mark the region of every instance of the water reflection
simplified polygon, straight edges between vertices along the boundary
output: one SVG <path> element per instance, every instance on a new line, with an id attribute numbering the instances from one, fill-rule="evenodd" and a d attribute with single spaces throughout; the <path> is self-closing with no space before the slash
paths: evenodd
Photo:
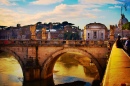
<path id="1" fill-rule="evenodd" d="M 93 64 L 93 66 L 90 66 L 90 59 L 84 57 L 80 55 L 70 54 L 72 53 L 68 53 L 61 56 L 56 63 L 54 67 L 54 71 L 53 76 L 54 82 L 56 86 L 62 86 L 63 83 L 67 83 L 63 86 L 68 86 L 67 82 L 68 83 L 70 83 L 70 86 L 73 86 L 71 85 L 75 84 L 75 86 L 79 86 L 78 84 L 80 84 L 80 86 L 87 86 L 91 86 L 91 84 L 95 77 L 98 73 L 96 68 Z M 43 81 L 27 82 L 23 82 L 23 76 L 21 68 L 19 64 L 15 58 L 11 55 L 6 53 L 1 53 L 0 56 L 0 86 L 46 86 L 46 83 L 48 82 L 41 80 Z"/>
<path id="2" fill-rule="evenodd" d="M 91 77 L 86 77 L 86 76 L 83 70 L 84 70 L 83 67 L 84 66 L 79 65 L 66 64 L 65 63 L 57 62 L 55 65 L 55 69 L 53 70 L 57 71 L 53 74 L 55 74 L 54 77 L 54 80 L 55 84 L 61 84 L 65 82 L 65 83 L 70 82 L 77 81 L 81 81 L 90 82 L 90 84 L 93 80 L 93 78 Z M 56 75 L 57 75 L 56 78 L 55 76 Z M 58 76 L 59 74 L 61 76 Z M 68 66 L 68 65 L 69 65 L 69 69 Z M 58 77 L 58 81 L 57 79 Z"/>
<path id="3" fill-rule="evenodd" d="M 22 83 L 21 83 L 23 80 L 22 70 L 20 69 L 20 65 L 17 63 L 15 59 L 9 58 L 0 58 L 0 83 L 1 81 L 0 86 L 22 86 Z"/>
<path id="4" fill-rule="evenodd" d="M 55 85 L 56 84 L 61 84 L 69 82 L 80 81 L 89 82 L 87 83 L 91 84 L 95 77 L 98 73 L 97 69 L 95 65 L 90 65 L 90 59 L 85 57 L 81 55 L 76 55 L 72 53 L 65 53 L 67 54 L 63 54 L 57 61 L 54 67 L 54 72 L 55 70 L 54 75 L 55 73 L 54 78 Z M 55 78 L 55 75 L 61 75 L 59 76 L 58 77 L 58 81 L 57 78 Z M 91 85 L 86 85 L 89 86 Z"/>

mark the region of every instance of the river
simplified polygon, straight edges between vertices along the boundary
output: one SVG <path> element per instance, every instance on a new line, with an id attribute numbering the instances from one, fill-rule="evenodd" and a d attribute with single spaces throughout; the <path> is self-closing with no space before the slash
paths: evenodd
<path id="1" fill-rule="evenodd" d="M 84 62 L 83 62 L 84 60 L 83 59 L 79 62 L 74 60 L 74 59 L 64 60 L 67 58 L 62 58 L 62 59 L 60 58 L 55 64 L 54 69 L 53 78 L 55 85 L 67 83 L 77 81 L 81 81 L 85 82 L 85 84 L 80 86 L 91 86 L 91 84 L 95 77 L 96 74 L 97 76 L 97 70 L 95 69 L 90 70 L 91 67 L 94 68 L 93 66 L 88 66 L 90 67 L 85 66 Z M 0 53 L 0 86 L 25 86 L 25 82 L 23 82 L 23 76 L 21 68 L 19 64 L 15 58 L 11 55 L 6 53 L 2 53 L 1 55 Z M 45 86 L 38 83 L 40 82 L 36 82 L 34 86 Z M 28 84 L 27 86 L 32 86 L 30 82 L 30 85 Z M 69 60 L 73 60 L 74 61 L 71 61 Z M 88 71 L 89 69 L 89 73 Z"/>

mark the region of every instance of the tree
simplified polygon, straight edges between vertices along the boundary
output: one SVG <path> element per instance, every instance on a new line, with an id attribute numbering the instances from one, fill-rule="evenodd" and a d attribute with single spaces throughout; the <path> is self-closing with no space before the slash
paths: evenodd
<path id="1" fill-rule="evenodd" d="M 68 23 L 69 22 L 66 21 L 62 22 L 62 24 L 64 30 L 64 26 L 68 25 Z"/>
<path id="2" fill-rule="evenodd" d="M 76 32 L 65 32 L 64 35 L 64 39 L 67 40 L 79 40 L 80 37 L 78 33 Z"/>
<path id="3" fill-rule="evenodd" d="M 64 28 L 64 26 L 69 25 L 71 26 L 75 24 L 71 23 L 68 23 L 68 21 L 64 21 L 63 23 L 62 21 L 63 30 Z"/>
<path id="4" fill-rule="evenodd" d="M 43 22 L 37 22 L 36 25 L 36 29 L 41 30 L 43 28 L 42 23 Z"/>
<path id="5" fill-rule="evenodd" d="M 124 30 L 130 30 L 130 22 L 127 23 L 122 26 L 123 31 Z"/>
<path id="6" fill-rule="evenodd" d="M 72 33 L 70 32 L 65 32 L 64 35 L 64 39 L 67 40 L 72 40 Z"/>

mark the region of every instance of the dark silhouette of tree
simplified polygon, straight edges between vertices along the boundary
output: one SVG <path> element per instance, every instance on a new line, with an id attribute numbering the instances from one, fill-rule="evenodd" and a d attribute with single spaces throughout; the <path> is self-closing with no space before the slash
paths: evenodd
<path id="1" fill-rule="evenodd" d="M 66 21 L 62 22 L 62 24 L 64 30 L 64 26 L 68 25 L 68 23 L 69 22 Z"/>
<path id="2" fill-rule="evenodd" d="M 65 21 L 61 23 L 60 22 L 56 22 L 52 23 L 52 22 L 42 24 L 42 22 L 37 22 L 36 25 L 36 29 L 39 29 L 40 30 L 44 27 L 46 27 L 47 30 L 51 28 L 52 29 L 58 29 L 56 30 L 60 29 L 64 29 L 64 26 L 69 25 L 71 26 L 75 24 L 71 23 L 68 23 L 67 21 Z"/>
<path id="3" fill-rule="evenodd" d="M 79 34 L 77 33 L 79 32 L 65 32 L 64 35 L 64 39 L 67 40 L 79 40 L 80 38 Z"/>
<path id="4" fill-rule="evenodd" d="M 8 26 L 0 26 L 0 29 L 3 29 Z"/>
<path id="5" fill-rule="evenodd" d="M 37 22 L 36 25 L 36 29 L 41 30 L 43 27 L 42 22 Z"/>
<path id="6" fill-rule="evenodd" d="M 58 22 L 54 22 L 56 23 L 53 23 L 53 28 L 56 29 L 62 29 L 62 24 Z"/>
<path id="7" fill-rule="evenodd" d="M 69 25 L 71 26 L 75 24 L 69 23 L 67 21 L 63 21 L 65 22 L 62 22 L 63 30 L 64 28 L 64 26 Z"/>
<path id="8" fill-rule="evenodd" d="M 79 40 L 80 38 L 79 34 L 77 33 L 72 33 L 72 40 Z"/>

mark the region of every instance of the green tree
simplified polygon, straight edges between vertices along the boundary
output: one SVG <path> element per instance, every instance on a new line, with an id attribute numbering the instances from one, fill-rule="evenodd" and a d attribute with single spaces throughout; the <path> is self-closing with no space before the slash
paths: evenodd
<path id="1" fill-rule="evenodd" d="M 69 25 L 71 26 L 75 24 L 69 23 L 67 22 L 69 21 L 65 21 L 63 22 L 62 23 L 63 28 L 64 30 L 64 26 Z"/>
<path id="2" fill-rule="evenodd" d="M 79 34 L 75 32 L 76 33 L 69 32 L 65 32 L 64 35 L 64 39 L 67 40 L 79 40 Z"/>
<path id="3" fill-rule="evenodd" d="M 67 40 L 71 40 L 72 38 L 72 33 L 70 32 L 65 32 L 64 35 L 64 39 Z"/>
<path id="4" fill-rule="evenodd" d="M 72 33 L 72 40 L 79 40 L 79 36 L 80 37 L 78 33 Z"/>
<path id="5" fill-rule="evenodd" d="M 122 26 L 123 31 L 124 30 L 130 30 L 130 22 L 127 23 Z"/>

